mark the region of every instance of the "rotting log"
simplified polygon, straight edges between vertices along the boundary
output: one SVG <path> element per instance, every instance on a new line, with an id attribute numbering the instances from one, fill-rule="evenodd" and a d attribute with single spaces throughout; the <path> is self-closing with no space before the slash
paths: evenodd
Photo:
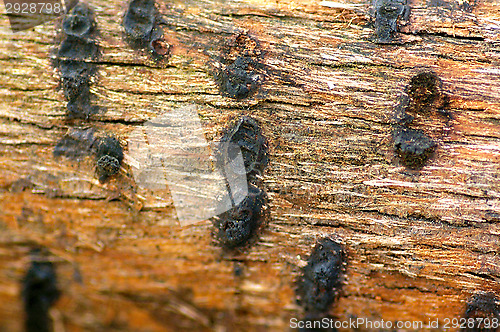
<path id="1" fill-rule="evenodd" d="M 316 240 L 327 235 L 344 243 L 349 257 L 342 294 L 329 313 L 339 321 L 355 317 L 388 321 L 423 321 L 463 317 L 466 302 L 476 291 L 500 291 L 499 229 L 500 93 L 500 1 L 412 0 L 409 24 L 401 26 L 398 44 L 374 44 L 370 4 L 364 1 L 175 1 L 158 3 L 171 53 L 167 64 L 159 66 L 145 54 L 141 54 L 125 43 L 121 21 L 126 4 L 120 1 L 93 0 L 102 53 L 91 89 L 100 111 L 87 120 L 67 119 L 65 98 L 58 86 L 58 74 L 51 64 L 60 39 L 60 20 L 11 35 L 5 14 L 0 36 L 0 197 L 0 331 L 22 331 L 23 313 L 19 285 L 29 263 L 29 250 L 36 246 L 46 247 L 57 267 L 62 295 L 52 312 L 56 331 L 226 331 L 288 330 L 291 317 L 302 318 L 304 314 L 296 302 L 295 283 Z M 215 244 L 210 221 L 179 227 L 168 189 L 152 191 L 136 186 L 130 172 L 125 145 L 125 161 L 120 174 L 102 185 L 96 177 L 92 157 L 76 161 L 53 158 L 54 148 L 70 129 L 88 127 L 117 136 L 124 146 L 132 130 L 166 110 L 195 104 L 209 141 L 216 139 L 230 119 L 246 114 L 259 120 L 270 145 L 270 162 L 263 175 L 270 219 L 256 243 L 237 254 L 225 252 Z M 421 125 L 437 142 L 436 151 L 423 168 L 417 171 L 404 168 L 395 156 L 391 137 L 394 109 L 409 79 L 423 68 L 434 70 L 443 81 L 443 90 L 449 97 L 449 123 L 432 118 Z M 263 79 L 255 93 L 238 100 L 221 93 L 213 74 L 226 42 L 243 33 L 258 41 Z"/>

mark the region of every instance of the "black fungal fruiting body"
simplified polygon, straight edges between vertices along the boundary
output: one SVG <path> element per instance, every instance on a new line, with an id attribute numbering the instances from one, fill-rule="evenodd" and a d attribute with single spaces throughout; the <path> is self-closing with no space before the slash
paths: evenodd
<path id="1" fill-rule="evenodd" d="M 124 157 L 123 150 L 119 141 L 115 137 L 109 136 L 96 137 L 96 131 L 92 128 L 84 129 L 73 129 L 64 137 L 59 141 L 55 148 L 53 153 L 55 157 L 65 156 L 71 159 L 78 160 L 83 157 L 95 154 L 96 169 L 96 173 L 101 183 L 106 181 L 110 177 L 116 174 L 119 170 Z"/>
<path id="2" fill-rule="evenodd" d="M 95 20 L 93 11 L 85 4 L 80 2 L 70 10 L 63 20 L 62 29 L 66 37 L 62 42 L 58 51 L 56 63 L 60 73 L 61 85 L 63 89 L 65 97 L 68 101 L 67 110 L 69 117 L 86 119 L 92 114 L 96 112 L 96 108 L 91 105 L 90 100 L 91 98 L 90 87 L 92 79 L 97 72 L 97 67 L 94 62 L 99 57 L 99 48 L 95 39 Z"/>
<path id="3" fill-rule="evenodd" d="M 460 330 L 464 332 L 475 332 L 498 331 L 500 328 L 500 308 L 498 304 L 498 299 L 495 294 L 490 292 L 486 293 L 478 293 L 471 297 L 467 304 L 466 310 L 464 314 L 464 319 L 466 320 L 465 327 Z"/>
<path id="4" fill-rule="evenodd" d="M 447 96 L 442 93 L 442 82 L 434 72 L 430 71 L 424 71 L 412 77 L 406 87 L 394 114 L 395 125 L 392 134 L 395 151 L 402 164 L 411 169 L 417 169 L 422 168 L 437 146 L 436 142 L 422 130 L 412 128 L 415 122 L 415 119 L 430 115 L 432 111 L 445 107 L 448 101 Z"/>
<path id="5" fill-rule="evenodd" d="M 299 298 L 298 303 L 303 306 L 305 310 L 308 314 L 313 316 L 327 313 L 330 306 L 336 299 L 339 295 L 342 283 L 342 275 L 345 267 L 346 255 L 342 245 L 328 238 L 322 238 L 314 248 L 308 260 L 307 264 L 303 269 L 303 274 L 298 284 L 297 293 Z"/>
<path id="6" fill-rule="evenodd" d="M 154 0 L 131 0 L 123 20 L 124 29 L 130 43 L 134 47 L 140 49 L 147 49 L 157 60 L 169 54 L 170 49 L 170 45 L 164 41 L 164 33 L 159 24 L 159 14 Z"/>
<path id="7" fill-rule="evenodd" d="M 405 90 L 409 100 L 409 109 L 406 110 L 420 112 L 427 110 L 432 107 L 442 107 L 446 103 L 446 99 L 441 92 L 442 88 L 442 81 L 434 72 L 426 71 L 413 76 Z"/>
<path id="8" fill-rule="evenodd" d="M 94 15 L 92 11 L 83 3 L 79 3 L 74 7 L 71 10 L 65 17 L 63 21 L 62 28 L 66 35 L 71 36 L 78 38 L 86 37 L 91 35 L 95 26 Z"/>
<path id="9" fill-rule="evenodd" d="M 124 18 L 124 27 L 127 34 L 131 37 L 135 39 L 146 39 L 150 36 L 155 24 L 156 9 L 154 0 L 131 0 L 127 11 Z"/>
<path id="10" fill-rule="evenodd" d="M 373 0 L 373 8 L 375 19 L 375 31 L 377 39 L 376 38 L 377 43 L 390 43 L 393 41 L 394 37 L 398 30 L 398 22 L 400 19 L 404 20 L 408 20 L 410 13 L 410 8 L 407 4 L 407 0 Z"/>
<path id="11" fill-rule="evenodd" d="M 432 153 L 437 144 L 422 131 L 403 127 L 397 127 L 393 133 L 393 138 L 396 152 L 402 163 L 408 167 L 414 169 L 421 168 Z"/>
<path id="12" fill-rule="evenodd" d="M 251 70 L 251 65 L 255 62 L 252 58 L 239 56 L 232 64 L 226 66 L 224 70 L 218 71 L 215 75 L 216 80 L 219 82 L 221 91 L 226 95 L 234 99 L 240 100 L 248 97 L 251 93 L 256 90 L 260 81 L 260 75 Z"/>
<path id="13" fill-rule="evenodd" d="M 259 42 L 254 38 L 245 33 L 241 33 L 231 37 L 221 49 L 221 54 L 213 66 L 213 75 L 222 95 L 238 100 L 250 97 L 257 92 L 265 76 L 265 67 L 262 62 L 263 51 L 261 50 Z"/>
<path id="14" fill-rule="evenodd" d="M 47 261 L 33 261 L 22 282 L 22 297 L 26 316 L 25 327 L 27 332 L 52 332 L 52 322 L 49 315 L 49 308 L 60 298 L 60 293 L 57 287 L 57 280 L 55 271 L 52 263 Z"/>
<path id="15" fill-rule="evenodd" d="M 241 152 L 247 176 L 252 177 L 257 174 L 261 174 L 268 163 L 268 146 L 266 138 L 264 137 L 257 121 L 250 117 L 244 116 L 238 120 L 235 124 L 224 132 L 221 139 L 218 154 L 218 159 L 219 165 L 223 166 L 232 162 L 241 150 Z"/>
<path id="16" fill-rule="evenodd" d="M 96 158 L 96 172 L 98 176 L 100 182 L 104 182 L 110 177 L 116 174 L 119 170 L 124 157 L 122 148 L 119 141 L 115 138 L 110 136 L 106 136 L 98 139 L 95 144 Z"/>
<path id="17" fill-rule="evenodd" d="M 216 217 L 214 223 L 219 241 L 225 248 L 234 248 L 244 246 L 253 236 L 256 231 L 262 224 L 263 212 L 267 199 L 266 192 L 257 186 L 261 184 L 258 176 L 261 175 L 268 163 L 268 144 L 257 121 L 251 117 L 243 116 L 223 132 L 216 154 L 218 167 L 223 170 L 226 177 L 231 173 L 245 176 L 248 188 L 248 193 L 241 203 Z M 234 161 L 240 154 L 244 164 L 240 166 Z"/>
<path id="18" fill-rule="evenodd" d="M 252 184 L 248 184 L 248 194 L 241 203 L 235 206 L 229 210 L 217 216 L 214 222 L 217 229 L 217 236 L 220 242 L 224 247 L 233 248 L 246 244 L 260 226 L 262 217 L 262 212 L 266 199 L 265 192 Z"/>
<path id="19" fill-rule="evenodd" d="M 438 110 L 444 108 L 448 103 L 448 97 L 442 91 L 442 81 L 437 75 L 437 74 L 431 71 L 423 71 L 413 76 L 406 87 L 402 96 L 399 104 L 396 109 L 395 119 L 398 124 L 403 125 L 408 125 L 414 120 L 415 116 L 428 113 L 433 110 Z"/>

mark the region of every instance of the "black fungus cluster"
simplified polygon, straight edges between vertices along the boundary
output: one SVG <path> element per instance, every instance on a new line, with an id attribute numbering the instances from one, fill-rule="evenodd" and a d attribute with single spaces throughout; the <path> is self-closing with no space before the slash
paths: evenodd
<path id="1" fill-rule="evenodd" d="M 383 44 L 392 43 L 398 30 L 398 20 L 408 20 L 410 13 L 410 8 L 408 5 L 406 0 L 373 0 L 373 12 L 375 19 L 375 24 L 376 42 Z"/>
<path id="2" fill-rule="evenodd" d="M 26 332 L 52 332 L 52 321 L 49 314 L 49 310 L 60 297 L 60 292 L 57 287 L 57 276 L 53 264 L 49 261 L 43 261 L 33 260 L 25 276 L 22 281 L 22 296 L 26 318 L 25 323 Z"/>
<path id="3" fill-rule="evenodd" d="M 139 49 L 147 49 L 154 58 L 159 59 L 169 54 L 170 50 L 170 45 L 164 40 L 164 32 L 160 25 L 159 14 L 156 5 L 155 0 L 131 0 L 123 20 L 123 24 L 127 38 L 132 47 Z"/>
<path id="4" fill-rule="evenodd" d="M 248 97 L 250 93 L 256 90 L 260 80 L 260 76 L 251 69 L 254 62 L 253 58 L 239 56 L 233 63 L 227 65 L 223 70 L 216 72 L 216 79 L 219 84 L 222 93 L 234 99 L 240 100 Z"/>
<path id="5" fill-rule="evenodd" d="M 263 135 L 258 122 L 254 119 L 247 116 L 243 116 L 231 127 L 225 130 L 221 138 L 218 159 L 220 166 L 226 165 L 232 162 L 241 151 L 242 155 L 246 174 L 249 178 L 253 179 L 256 175 L 260 175 L 268 164 L 268 144 L 266 139 Z"/>
<path id="6" fill-rule="evenodd" d="M 78 160 L 83 157 L 91 155 L 95 155 L 96 167 L 96 173 L 101 183 L 106 181 L 118 172 L 124 157 L 123 149 L 118 139 L 112 136 L 107 135 L 98 137 L 94 128 L 86 128 L 84 129 L 73 129 L 58 142 L 53 152 L 55 157 L 64 156 L 71 159 Z"/>
<path id="7" fill-rule="evenodd" d="M 329 308 L 338 297 L 342 286 L 342 278 L 346 262 L 346 254 L 342 245 L 327 237 L 319 240 L 308 259 L 308 263 L 303 269 L 301 278 L 299 280 L 297 289 L 298 303 L 303 306 L 308 318 L 317 317 L 327 314 Z"/>
<path id="8" fill-rule="evenodd" d="M 249 183 L 248 188 L 248 194 L 243 200 L 243 201 L 229 210 L 219 215 L 215 221 L 215 225 L 218 230 L 218 236 L 223 246 L 230 248 L 234 248 L 245 245 L 259 227 L 261 222 L 263 208 L 266 201 L 266 196 L 264 191 Z"/>
<path id="9" fill-rule="evenodd" d="M 114 137 L 110 136 L 106 136 L 98 139 L 95 144 L 96 158 L 96 172 L 100 182 L 104 182 L 110 177 L 116 174 L 119 170 L 124 157 L 122 148 L 119 141 Z"/>
<path id="10" fill-rule="evenodd" d="M 392 135 L 396 153 L 402 164 L 411 169 L 417 169 L 421 168 L 432 154 L 437 145 L 435 141 L 426 134 L 423 130 L 411 128 L 415 114 L 424 114 L 432 109 L 443 107 L 446 103 L 446 97 L 442 92 L 442 83 L 438 76 L 433 72 L 429 71 L 424 71 L 412 77 L 409 83 L 406 87 L 399 104 L 396 108 L 395 117 L 395 123 Z"/>
<path id="11" fill-rule="evenodd" d="M 265 67 L 262 62 L 263 52 L 257 39 L 244 33 L 240 33 L 227 41 L 225 45 L 221 48 L 221 54 L 217 60 L 217 65 L 214 65 L 213 74 L 220 91 L 222 95 L 238 100 L 249 97 L 257 92 L 265 76 Z"/>
<path id="12" fill-rule="evenodd" d="M 413 169 L 422 167 L 435 149 L 436 143 L 421 130 L 403 127 L 399 127 L 393 131 L 393 139 L 397 155 L 400 159 L 403 165 Z"/>
<path id="13" fill-rule="evenodd" d="M 241 154 L 243 160 L 244 168 L 243 172 L 247 179 L 248 195 L 238 204 L 234 206 L 229 210 L 217 216 L 214 220 L 214 224 L 217 230 L 217 236 L 221 244 L 226 247 L 233 248 L 245 245 L 253 236 L 257 229 L 261 226 L 263 217 L 263 210 L 267 200 L 267 196 L 264 190 L 260 188 L 260 182 L 259 178 L 268 163 L 268 146 L 266 138 L 264 137 L 257 121 L 251 117 L 245 116 L 241 118 L 232 126 L 225 130 L 222 136 L 217 153 L 217 163 L 220 169 L 228 170 L 227 166 L 232 164 L 236 157 Z M 235 172 L 240 172 L 236 168 Z"/>
<path id="14" fill-rule="evenodd" d="M 96 32 L 96 27 L 94 13 L 85 3 L 79 1 L 67 14 L 63 19 L 62 28 L 65 37 L 60 46 L 57 54 L 56 65 L 59 71 L 61 84 L 67 103 L 67 113 L 70 118 L 76 118 L 87 119 L 98 110 L 92 105 L 90 88 L 92 79 L 97 73 L 97 65 L 95 63 L 99 56 L 99 47 L 95 38 Z"/>
<path id="15" fill-rule="evenodd" d="M 98 60 L 100 52 L 96 37 L 97 32 L 94 12 L 89 6 L 82 2 L 77 2 L 63 18 L 62 27 L 64 38 L 57 53 L 56 64 L 60 74 L 61 85 L 65 96 L 68 101 L 67 112 L 69 118 L 78 118 L 88 120 L 90 116 L 97 112 L 97 107 L 92 105 L 90 88 L 92 80 L 97 72 L 96 60 Z M 93 128 L 80 129 L 74 128 L 58 142 L 53 152 L 55 157 L 63 156 L 78 160 L 83 157 L 92 154 L 96 155 L 96 173 L 100 182 L 104 182 L 119 171 L 123 158 L 123 151 L 118 139 L 108 136 L 97 137 L 96 132 Z"/>

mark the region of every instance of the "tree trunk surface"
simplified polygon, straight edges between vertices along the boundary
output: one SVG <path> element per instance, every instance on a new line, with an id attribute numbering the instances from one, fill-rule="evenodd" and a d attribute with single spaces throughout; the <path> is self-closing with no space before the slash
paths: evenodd
<path id="1" fill-rule="evenodd" d="M 12 35 L 4 13 L 0 38 L 0 331 L 19 331 L 23 329 L 21 281 L 29 265 L 32 247 L 43 246 L 56 266 L 61 297 L 51 311 L 55 331 L 289 331 L 290 318 L 304 318 L 304 311 L 296 301 L 296 283 L 316 241 L 326 235 L 344 244 L 348 255 L 342 292 L 329 314 L 340 322 L 359 317 L 374 321 L 441 321 L 463 317 L 467 301 L 477 292 L 500 292 L 500 79 L 500 2 L 496 0 L 459 1 L 412 0 L 409 22 L 401 25 L 395 43 L 376 44 L 370 3 L 365 1 L 255 0 L 231 1 L 158 1 L 165 37 L 171 47 L 168 62 L 156 63 L 148 54 L 135 50 L 125 41 L 122 20 L 127 4 L 121 1 L 88 0 L 95 11 L 101 55 L 96 62 L 98 73 L 91 83 L 92 101 L 100 110 L 86 119 L 69 119 L 54 59 L 61 40 L 60 19 Z M 216 141 L 229 123 L 243 114 L 257 118 L 269 143 L 269 165 L 261 176 L 267 197 L 268 222 L 253 243 L 238 251 L 226 251 L 216 242 L 211 221 L 180 226 L 169 190 L 143 188 L 134 181 L 129 150 L 132 132 L 165 111 L 195 106 L 208 141 Z M 392 138 L 395 109 L 411 77 L 426 69 L 433 70 L 443 81 L 442 91 L 449 99 L 445 114 L 431 113 L 416 120 L 415 128 L 425 131 L 437 144 L 435 152 L 420 170 L 407 169 L 396 155 Z M 86 127 L 119 138 L 126 156 L 119 174 L 100 184 L 92 155 L 75 160 L 54 156 L 54 149 L 69 132 Z M 259 84 L 248 98 L 235 99 L 221 93 L 213 73 L 227 55 L 222 50 L 240 35 L 257 51 Z"/>

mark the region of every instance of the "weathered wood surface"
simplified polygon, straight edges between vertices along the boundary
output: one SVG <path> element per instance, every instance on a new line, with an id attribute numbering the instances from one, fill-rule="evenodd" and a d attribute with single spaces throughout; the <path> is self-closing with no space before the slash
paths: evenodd
<path id="1" fill-rule="evenodd" d="M 426 320 L 461 317 L 470 294 L 483 290 L 499 291 L 500 147 L 500 3 L 496 0 L 479 0 L 467 6 L 455 1 L 412 1 L 410 24 L 402 28 L 401 45 L 373 44 L 368 2 L 274 1 L 176 1 L 159 4 L 173 56 L 166 67 L 160 68 L 123 42 L 121 20 L 126 5 L 120 1 L 91 1 L 96 10 L 102 56 L 92 91 L 103 112 L 86 121 L 65 119 L 66 103 L 51 62 L 58 41 L 57 22 L 47 23 L 30 31 L 11 34 L 4 15 L 0 37 L 0 221 L 0 331 L 20 331 L 23 325 L 19 283 L 28 265 L 28 250 L 35 245 L 48 247 L 57 266 L 63 295 L 53 312 L 57 331 L 288 330 L 289 318 L 304 316 L 295 302 L 295 281 L 316 239 L 328 234 L 347 245 L 349 260 L 343 294 L 330 313 L 340 321 L 357 316 L 375 320 Z M 209 221 L 187 227 L 178 227 L 168 190 L 154 192 L 135 186 L 125 158 L 124 172 L 104 186 L 95 177 L 91 157 L 79 162 L 52 158 L 54 147 L 70 128 L 90 126 L 115 135 L 125 144 L 133 129 L 168 109 L 196 104 L 209 140 L 213 140 L 232 117 L 246 113 L 260 120 L 271 147 L 270 164 L 264 175 L 271 218 L 258 243 L 238 254 L 227 254 L 214 244 Z M 451 121 L 445 125 L 435 117 L 423 124 L 439 143 L 435 155 L 420 172 L 406 170 L 395 159 L 390 138 L 393 109 L 409 78 L 423 67 L 433 69 L 444 81 L 444 92 L 450 96 Z M 220 95 L 210 71 L 224 41 L 244 31 L 260 41 L 267 76 L 257 95 L 238 101 Z"/>

